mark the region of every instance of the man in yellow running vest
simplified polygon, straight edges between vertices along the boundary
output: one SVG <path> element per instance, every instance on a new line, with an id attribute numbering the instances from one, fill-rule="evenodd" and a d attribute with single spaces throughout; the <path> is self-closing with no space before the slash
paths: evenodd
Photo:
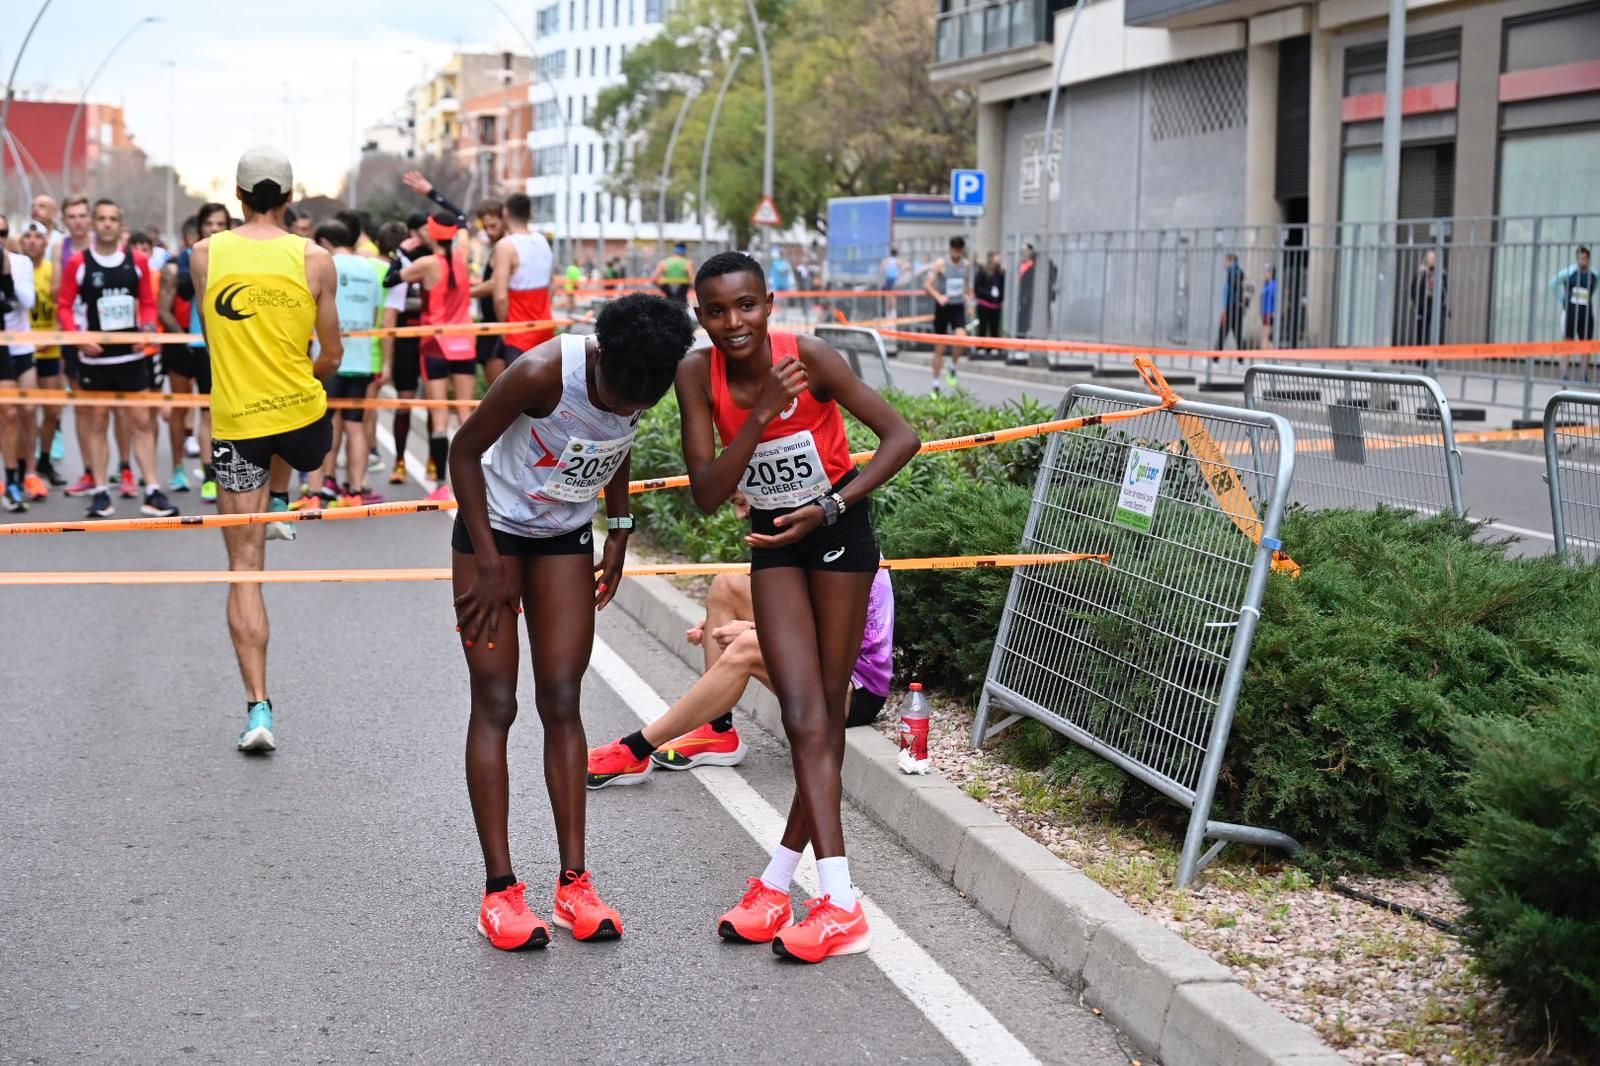
<path id="1" fill-rule="evenodd" d="M 318 470 L 331 446 L 332 429 L 323 382 L 337 370 L 343 355 L 336 302 L 337 278 L 333 257 L 313 243 L 286 230 L 285 215 L 294 188 L 291 164 L 284 154 L 273 147 L 246 150 L 237 166 L 236 184 L 245 219 L 243 226 L 214 234 L 193 246 L 190 267 L 212 363 L 212 461 L 219 489 L 219 511 L 224 514 L 265 512 L 286 510 L 291 470 Z M 247 724 L 238 741 L 240 751 L 264 752 L 275 749 L 272 708 L 265 683 L 269 626 L 260 584 L 231 584 L 227 610 L 229 628 L 246 691 Z M 231 571 L 263 569 L 265 526 L 250 525 L 223 529 Z M 310 353 L 313 331 L 321 347 L 314 361 Z"/>
<path id="2" fill-rule="evenodd" d="M 693 263 L 686 255 L 686 244 L 679 242 L 674 244 L 673 254 L 659 261 L 651 280 L 669 300 L 687 309 L 689 292 L 693 284 L 695 267 Z"/>

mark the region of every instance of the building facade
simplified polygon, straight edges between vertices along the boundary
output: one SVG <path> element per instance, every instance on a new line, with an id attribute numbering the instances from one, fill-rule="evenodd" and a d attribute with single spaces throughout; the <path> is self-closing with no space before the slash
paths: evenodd
<path id="1" fill-rule="evenodd" d="M 672 0 L 552 0 L 536 8 L 535 37 L 537 71 L 529 95 L 533 110 L 532 155 L 534 170 L 528 185 L 536 220 L 575 241 L 577 258 L 598 263 L 635 241 L 699 239 L 699 228 L 692 219 L 676 219 L 678 205 L 670 203 L 664 228 L 655 221 L 656 202 L 613 197 L 602 188 L 620 146 L 606 141 L 602 132 L 589 124 L 598 96 L 604 88 L 622 82 L 622 62 L 632 50 L 662 31 Z"/>
<path id="2" fill-rule="evenodd" d="M 120 160 L 141 168 L 146 158 L 127 129 L 122 107 L 92 102 L 85 104 L 69 146 L 68 137 L 77 101 L 38 99 L 15 99 L 9 111 L 5 144 L 0 152 L 0 167 L 8 197 L 19 198 L 25 190 L 59 195 L 63 169 L 70 169 L 69 181 L 74 192 L 90 187 L 101 168 Z"/>
<path id="3" fill-rule="evenodd" d="M 528 84 L 532 70 L 530 57 L 507 52 L 477 53 L 457 52 L 441 67 L 412 90 L 410 98 L 416 153 L 421 156 L 454 154 L 463 140 L 475 142 L 477 127 L 464 121 L 464 102 L 503 92 L 509 85 Z"/>
<path id="4" fill-rule="evenodd" d="M 1110 308 L 1111 333 L 1192 344 L 1216 331 L 1215 291 L 1227 253 L 1236 253 L 1254 282 L 1272 266 L 1296 304 L 1281 343 L 1537 339 L 1552 328 L 1548 302 L 1535 294 L 1582 241 L 1600 239 L 1600 3 L 1563 0 L 1408 0 L 1398 227 L 1379 226 L 1387 5 L 1381 0 L 1328 0 L 1300 5 L 1274 0 L 1095 0 L 1084 7 L 1066 56 L 1052 153 L 1043 144 L 1049 80 L 1074 11 L 1068 0 L 942 0 L 931 77 L 978 83 L 980 164 L 989 170 L 992 207 L 978 231 L 984 246 L 1054 243 L 1061 303 L 1055 331 L 1081 334 L 1119 298 L 1129 309 Z M 1373 279 L 1388 270 L 1400 281 L 1390 323 L 1376 310 Z M 1142 314 L 1165 299 L 1169 314 Z"/>

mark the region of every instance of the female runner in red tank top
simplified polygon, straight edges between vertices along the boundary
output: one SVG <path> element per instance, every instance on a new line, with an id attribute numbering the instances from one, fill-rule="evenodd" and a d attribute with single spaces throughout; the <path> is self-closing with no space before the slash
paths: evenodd
<path id="1" fill-rule="evenodd" d="M 424 231 L 432 254 L 423 256 L 403 268 L 399 277 L 406 282 L 420 281 L 424 291 L 423 325 L 457 325 L 471 322 L 471 283 L 465 239 L 458 239 L 457 218 L 445 210 L 430 216 Z M 475 397 L 476 373 L 476 338 L 464 332 L 422 338 L 420 348 L 425 396 L 431 400 L 445 400 L 450 393 L 456 401 L 470 403 Z M 428 414 L 430 431 L 429 450 L 438 481 L 428 500 L 453 499 L 447 478 L 448 430 L 449 409 L 430 408 Z M 462 420 L 470 413 L 470 406 L 459 410 Z"/>
<path id="2" fill-rule="evenodd" d="M 762 876 L 750 878 L 744 898 L 718 922 L 718 933 L 728 940 L 773 944 L 775 953 L 809 962 L 868 949 L 869 935 L 846 861 L 840 811 L 847 691 L 864 630 L 869 593 L 880 559 L 867 499 L 915 454 L 920 444 L 916 432 L 879 394 L 860 381 L 833 347 L 812 337 L 767 332 L 773 301 L 760 265 L 744 253 L 728 252 L 711 257 L 697 274 L 698 317 L 713 346 L 694 350 L 680 365 L 676 383 L 686 464 L 696 505 L 710 514 L 741 490 L 752 503 L 751 566 L 756 630 L 790 742 L 797 787 L 784 834 Z M 792 925 L 788 889 L 806 843 L 814 848 L 822 890 L 800 925 Z M 874 458 L 858 471 L 851 461 L 841 407 L 872 429 L 881 442 Z"/>

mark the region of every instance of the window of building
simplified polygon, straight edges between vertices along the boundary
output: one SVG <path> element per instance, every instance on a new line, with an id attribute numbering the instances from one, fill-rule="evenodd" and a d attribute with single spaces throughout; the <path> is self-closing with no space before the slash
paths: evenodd
<path id="1" fill-rule="evenodd" d="M 590 23 L 590 10 L 591 0 L 583 0 L 583 19 L 582 26 L 584 30 L 589 29 Z"/>
<path id="2" fill-rule="evenodd" d="M 536 176 L 560 175 L 564 173 L 563 166 L 565 155 L 563 147 L 558 145 L 537 149 L 534 155 L 534 167 Z"/>
<path id="3" fill-rule="evenodd" d="M 573 122 L 573 98 L 569 95 L 566 100 L 566 118 L 569 125 Z"/>
<path id="4" fill-rule="evenodd" d="M 587 173 L 592 175 L 595 170 L 595 159 L 594 146 L 591 142 L 587 149 Z"/>
<path id="5" fill-rule="evenodd" d="M 662 21 L 663 10 L 663 5 L 662 0 L 645 0 L 645 23 L 658 23 Z"/>
<path id="6" fill-rule="evenodd" d="M 551 4 L 537 11 L 536 20 L 536 36 L 541 38 L 559 32 L 560 24 L 559 4 Z"/>
<path id="7" fill-rule="evenodd" d="M 1151 102 L 1150 135 L 1152 141 L 1198 136 L 1245 125 L 1246 59 L 1243 50 L 1157 67 L 1151 73 Z"/>
<path id="8" fill-rule="evenodd" d="M 598 73 L 597 56 L 598 51 L 597 47 L 591 46 L 589 53 L 589 66 L 592 77 Z"/>
<path id="9" fill-rule="evenodd" d="M 1560 327 L 1554 312 L 1545 313 L 1547 290 L 1528 293 L 1533 275 L 1542 285 L 1571 262 L 1577 244 L 1600 245 L 1600 220 L 1594 213 L 1595 190 L 1600 188 L 1600 124 L 1581 128 L 1551 129 L 1504 136 L 1501 141 L 1496 213 L 1506 218 L 1494 284 L 1492 338 L 1496 342 L 1556 339 Z M 1537 222 L 1533 216 L 1547 216 Z"/>
<path id="10" fill-rule="evenodd" d="M 559 125 L 561 120 L 559 105 L 555 99 L 540 101 L 537 105 L 535 111 L 535 128 L 548 128 Z"/>
<path id="11" fill-rule="evenodd" d="M 541 55 L 538 60 L 541 73 L 545 78 L 553 80 L 564 77 L 566 69 L 566 50 L 558 50 Z"/>
<path id="12" fill-rule="evenodd" d="M 496 143 L 498 140 L 496 128 L 497 123 L 495 117 L 491 115 L 478 117 L 477 128 L 477 139 L 479 143 L 484 145 Z"/>
<path id="13" fill-rule="evenodd" d="M 580 192 L 579 201 L 579 219 L 580 223 L 586 222 L 587 200 L 587 192 Z"/>
<path id="14" fill-rule="evenodd" d="M 581 172 L 580 162 L 581 146 L 572 145 L 572 172 L 576 174 Z"/>
<path id="15" fill-rule="evenodd" d="M 605 76 L 609 77 L 611 73 L 611 46 L 607 45 L 604 49 L 604 72 Z"/>
<path id="16" fill-rule="evenodd" d="M 569 0 L 567 26 L 569 30 L 575 30 L 577 25 L 576 16 L 576 0 Z"/>
<path id="17" fill-rule="evenodd" d="M 636 0 L 628 0 L 628 23 L 630 26 L 635 24 L 636 20 Z"/>
<path id="18" fill-rule="evenodd" d="M 531 197 L 531 217 L 530 221 L 536 224 L 552 224 L 555 220 L 556 197 L 553 193 Z"/>
<path id="19" fill-rule="evenodd" d="M 606 24 L 606 7 L 605 0 L 598 0 L 597 7 L 597 23 L 598 27 L 603 29 Z"/>
<path id="20" fill-rule="evenodd" d="M 621 0 L 613 0 L 613 15 L 612 17 L 613 25 L 617 26 L 621 26 L 620 14 L 621 6 Z"/>
<path id="21" fill-rule="evenodd" d="M 610 199 L 609 210 L 610 222 L 617 223 L 617 201 L 614 195 Z"/>
<path id="22" fill-rule="evenodd" d="M 574 49 L 574 59 L 575 77 L 580 78 L 583 76 L 583 54 L 582 49 Z"/>

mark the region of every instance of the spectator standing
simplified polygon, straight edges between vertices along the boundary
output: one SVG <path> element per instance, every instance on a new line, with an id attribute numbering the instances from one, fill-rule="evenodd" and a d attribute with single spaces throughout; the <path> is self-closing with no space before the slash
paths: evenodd
<path id="1" fill-rule="evenodd" d="M 1437 252 L 1430 248 L 1425 254 L 1411 285 L 1411 300 L 1413 311 L 1413 328 L 1410 344 L 1425 345 L 1439 341 L 1434 332 L 1434 324 L 1436 317 L 1439 324 L 1438 331 L 1442 337 L 1444 320 L 1447 314 L 1447 292 L 1442 273 L 1438 267 Z M 1435 308 L 1436 300 L 1438 305 L 1436 315 Z"/>
<path id="2" fill-rule="evenodd" d="M 1233 337 L 1237 348 L 1243 348 L 1242 322 L 1246 305 L 1244 272 L 1239 264 L 1237 255 L 1230 252 L 1225 255 L 1224 279 L 1219 329 L 1215 346 L 1218 351 L 1224 350 L 1228 335 Z"/>
<path id="3" fill-rule="evenodd" d="M 1006 279 L 1005 273 L 998 251 L 990 251 L 986 261 L 977 268 L 974 278 L 974 287 L 978 336 L 998 339 L 1001 335 L 1001 319 Z M 1003 354 L 999 349 L 986 349 L 989 353 L 998 357 Z"/>
<path id="4" fill-rule="evenodd" d="M 1274 337 L 1274 330 L 1277 307 L 1278 285 L 1275 265 L 1268 263 L 1265 268 L 1261 291 L 1261 348 L 1270 349 L 1275 348 Z"/>

